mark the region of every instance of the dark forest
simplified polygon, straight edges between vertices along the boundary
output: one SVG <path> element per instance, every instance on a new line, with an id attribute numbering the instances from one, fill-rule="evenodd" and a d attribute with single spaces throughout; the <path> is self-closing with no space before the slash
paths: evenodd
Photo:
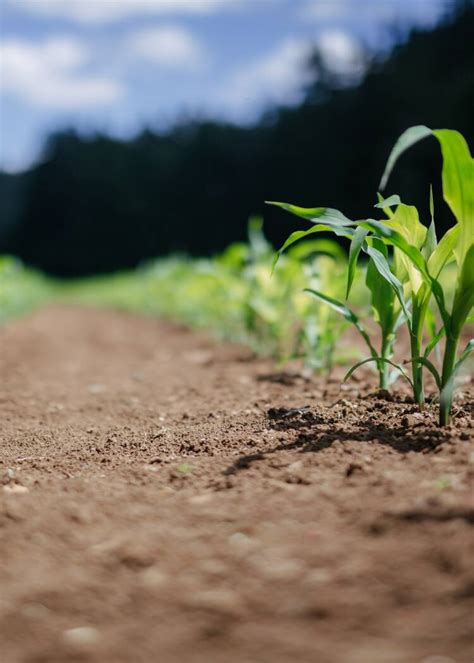
<path id="1" fill-rule="evenodd" d="M 295 226 L 295 219 L 264 205 L 264 199 L 287 200 L 305 206 L 325 205 L 338 208 L 353 219 L 372 214 L 371 205 L 375 203 L 379 177 L 393 142 L 404 129 L 417 123 L 436 128 L 453 128 L 462 132 L 471 144 L 474 134 L 474 6 L 463 2 L 435 29 L 413 31 L 386 56 L 371 55 L 366 74 L 358 85 L 350 87 L 323 68 L 317 51 L 309 64 L 315 81 L 306 88 L 304 102 L 297 107 L 269 109 L 254 127 L 241 127 L 222 122 L 197 120 L 178 125 L 162 133 L 146 130 L 128 142 L 101 135 L 86 138 L 70 130 L 49 137 L 40 164 L 21 175 L 0 174 L 0 252 L 17 255 L 28 264 L 55 275 L 70 277 L 130 268 L 151 257 L 180 251 L 196 255 L 215 253 L 234 240 L 244 239 L 249 214 L 264 214 L 266 235 L 277 245 Z M 437 146 L 426 141 L 403 158 L 403 168 L 397 168 L 385 193 L 399 193 L 405 202 L 417 204 L 427 215 L 430 182 L 434 186 L 438 226 L 445 230 L 452 222 L 439 194 L 439 156 Z"/>

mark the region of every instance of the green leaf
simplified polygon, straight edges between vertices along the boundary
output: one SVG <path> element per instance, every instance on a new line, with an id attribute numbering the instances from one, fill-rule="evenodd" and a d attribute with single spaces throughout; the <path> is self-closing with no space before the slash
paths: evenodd
<path id="1" fill-rule="evenodd" d="M 390 207 L 383 207 L 385 213 L 388 218 L 392 218 L 394 213 Z M 378 203 L 384 203 L 385 201 L 384 196 L 379 192 L 377 192 L 377 195 Z M 377 205 L 374 206 L 377 207 Z"/>
<path id="2" fill-rule="evenodd" d="M 292 248 L 289 254 L 293 258 L 301 260 L 315 254 L 324 254 L 342 262 L 346 260 L 346 254 L 343 248 L 333 240 L 322 238 L 323 239 L 309 240 L 301 244 L 298 244 Z"/>
<path id="3" fill-rule="evenodd" d="M 279 207 L 295 215 L 314 223 L 327 222 L 337 223 L 339 225 L 353 225 L 353 222 L 338 210 L 324 207 L 314 208 L 304 208 L 294 205 L 282 202 L 272 201 L 265 201 L 267 204 Z"/>
<path id="4" fill-rule="evenodd" d="M 303 290 L 317 299 L 324 302 L 336 311 L 340 313 L 347 320 L 355 326 L 366 343 L 372 355 L 376 357 L 377 353 L 372 344 L 369 336 L 362 325 L 357 315 L 344 303 L 320 292 L 313 289 L 308 288 Z"/>
<path id="5" fill-rule="evenodd" d="M 405 299 L 402 284 L 392 272 L 385 256 L 378 250 L 372 247 L 368 246 L 364 249 L 373 260 L 373 263 L 379 273 L 392 288 L 394 291 L 399 301 L 408 322 L 411 322 L 411 315 L 408 309 Z"/>
<path id="6" fill-rule="evenodd" d="M 416 207 L 407 205 L 400 203 L 393 216 L 385 224 L 397 232 L 411 245 L 419 249 L 423 246 L 426 240 L 427 230 L 419 220 L 418 212 Z M 402 252 L 395 250 L 394 255 L 394 273 L 401 277 L 403 269 L 408 274 L 410 285 L 413 292 L 417 292 L 421 285 L 422 277 L 412 262 L 411 259 Z"/>
<path id="7" fill-rule="evenodd" d="M 460 232 L 459 243 L 455 250 L 456 260 L 461 267 L 469 249 L 473 242 L 474 232 L 474 160 L 471 155 L 468 145 L 462 134 L 456 131 L 447 129 L 440 129 L 432 130 L 425 126 L 420 125 L 411 128 L 404 132 L 395 145 L 389 158 L 381 183 L 381 188 L 384 188 L 392 169 L 400 155 L 412 145 L 431 134 L 437 138 L 440 144 L 443 157 L 442 181 L 443 185 L 443 196 L 455 216 L 457 221 L 461 228 Z"/>
<path id="8" fill-rule="evenodd" d="M 451 333 L 452 329 L 452 320 L 451 316 L 447 310 L 445 302 L 444 293 L 442 286 L 439 281 L 435 278 L 431 276 L 431 285 L 432 291 L 439 309 L 440 313 L 446 333 Z"/>
<path id="9" fill-rule="evenodd" d="M 431 184 L 430 186 L 429 205 L 431 220 L 431 224 L 434 224 L 434 204 L 433 189 Z"/>
<path id="10" fill-rule="evenodd" d="M 446 334 L 446 330 L 443 325 L 433 337 L 427 345 L 424 352 L 424 357 L 428 359 L 428 357 L 439 342 Z"/>
<path id="11" fill-rule="evenodd" d="M 430 360 L 429 361 L 425 355 L 420 357 L 415 357 L 411 359 L 408 363 L 416 364 L 416 363 L 424 365 L 432 374 L 436 382 L 438 388 L 441 392 L 441 378 L 437 370 Z"/>
<path id="12" fill-rule="evenodd" d="M 474 304 L 474 244 L 473 243 L 467 253 L 458 278 L 452 309 L 452 332 L 455 336 L 459 335 L 464 324 Z"/>
<path id="13" fill-rule="evenodd" d="M 455 250 L 456 256 L 459 266 L 463 264 L 466 255 L 474 240 L 474 160 L 471 155 L 467 142 L 459 132 L 446 129 L 437 129 L 432 132 L 440 142 L 443 159 L 442 181 L 443 185 L 443 196 L 456 218 L 460 226 L 459 246 Z"/>
<path id="14" fill-rule="evenodd" d="M 427 232 L 425 226 L 420 222 L 417 208 L 413 206 L 400 203 L 391 219 L 385 223 L 397 231 L 408 241 L 413 245 L 419 248 L 423 245 Z"/>
<path id="15" fill-rule="evenodd" d="M 367 358 L 355 364 L 346 374 L 344 378 L 344 382 L 348 380 L 359 367 L 370 362 L 379 362 L 386 363 L 397 369 L 400 373 L 409 383 L 413 387 L 412 381 L 403 367 L 399 364 L 397 364 L 386 358 L 379 356 Z"/>
<path id="16" fill-rule="evenodd" d="M 385 199 L 381 196 L 380 197 L 379 201 L 374 207 L 382 209 L 384 209 L 401 204 L 401 200 L 399 196 L 397 195 L 392 195 Z"/>
<path id="17" fill-rule="evenodd" d="M 392 170 L 398 159 L 407 149 L 432 133 L 431 129 L 423 125 L 417 125 L 406 130 L 397 141 L 390 155 L 384 172 L 380 184 L 379 188 L 383 190 L 385 187 Z"/>
<path id="18" fill-rule="evenodd" d="M 272 268 L 272 272 L 273 272 L 281 254 L 288 248 L 296 242 L 315 233 L 322 232 L 332 232 L 336 235 L 351 239 L 354 233 L 353 228 L 341 226 L 334 224 L 334 226 L 326 224 L 319 224 L 313 226 L 307 230 L 296 231 L 290 234 L 290 235 L 274 257 Z"/>
<path id="19" fill-rule="evenodd" d="M 395 246 L 408 256 L 423 276 L 429 281 L 431 280 L 424 257 L 419 249 L 411 244 L 398 232 L 384 223 L 370 219 L 359 224 L 373 231 L 386 241 Z"/>
<path id="20" fill-rule="evenodd" d="M 429 257 L 427 265 L 429 273 L 435 278 L 437 278 L 445 265 L 452 261 L 454 258 L 454 248 L 457 243 L 459 235 L 459 226 L 457 225 L 451 228 L 447 231 Z"/>
<path id="21" fill-rule="evenodd" d="M 374 311 L 376 319 L 383 331 L 383 336 L 385 337 L 394 331 L 395 318 L 394 303 L 395 295 L 393 285 L 384 278 L 380 278 L 379 270 L 375 262 L 373 257 L 370 257 L 366 275 L 366 284 L 371 293 L 371 305 Z M 387 250 L 384 244 L 379 240 L 375 238 L 373 248 L 381 253 L 387 260 Z"/>
<path id="22" fill-rule="evenodd" d="M 466 360 L 474 348 L 474 339 L 471 339 L 468 343 L 455 365 L 452 373 L 442 389 L 440 395 L 440 411 L 450 411 L 453 398 L 453 394 L 455 385 L 455 379 L 456 375 L 464 361 Z M 448 415 L 448 419 L 442 423 L 449 421 L 449 413 Z"/>
<path id="23" fill-rule="evenodd" d="M 431 221 L 430 225 L 426 233 L 425 239 L 421 248 L 422 253 L 425 259 L 428 260 L 437 247 L 438 243 L 437 241 L 436 230 L 434 221 Z"/>
<path id="24" fill-rule="evenodd" d="M 355 231 L 350 245 L 348 263 L 346 294 L 346 299 L 348 299 L 355 275 L 356 271 L 358 258 L 364 241 L 368 231 L 362 227 L 357 227 Z"/>

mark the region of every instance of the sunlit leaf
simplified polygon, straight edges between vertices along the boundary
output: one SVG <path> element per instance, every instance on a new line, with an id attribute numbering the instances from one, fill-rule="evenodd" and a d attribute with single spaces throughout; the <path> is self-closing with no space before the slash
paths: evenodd
<path id="1" fill-rule="evenodd" d="M 324 224 L 319 224 L 311 227 L 307 230 L 296 231 L 291 234 L 290 235 L 274 257 L 272 269 L 273 270 L 283 252 L 298 241 L 319 232 L 332 232 L 337 235 L 347 238 L 352 238 L 354 231 L 351 227 L 340 226 L 336 224 L 332 225 Z"/>
<path id="2" fill-rule="evenodd" d="M 337 223 L 339 225 L 353 225 L 353 222 L 337 209 L 324 207 L 312 208 L 305 208 L 283 202 L 271 201 L 265 201 L 267 204 L 279 207 L 297 216 L 312 222 L 314 223 L 329 222 Z"/>
<path id="3" fill-rule="evenodd" d="M 374 207 L 378 208 L 383 209 L 389 208 L 401 204 L 401 200 L 399 196 L 397 195 L 392 195 L 385 199 L 381 196 L 380 197 L 379 201 Z"/>
<path id="4" fill-rule="evenodd" d="M 470 312 L 474 305 L 474 244 L 472 244 L 467 254 L 458 277 L 458 281 L 455 293 L 452 310 L 452 331 L 455 335 L 459 334 Z"/>
<path id="5" fill-rule="evenodd" d="M 444 129 L 440 129 L 432 131 L 440 143 L 443 156 L 442 180 L 443 186 L 443 196 L 455 216 L 460 227 L 459 245 L 454 249 L 459 266 L 463 263 L 469 248 L 474 243 L 474 160 L 471 155 L 466 141 L 460 132 Z"/>
<path id="6" fill-rule="evenodd" d="M 453 251 L 459 236 L 459 226 L 457 225 L 451 228 L 447 231 L 429 257 L 427 265 L 429 273 L 434 277 L 437 278 L 444 266 L 454 259 L 454 255 Z"/>
<path id="7" fill-rule="evenodd" d="M 380 184 L 379 188 L 383 190 L 385 187 L 389 177 L 398 159 L 407 149 L 432 133 L 431 129 L 423 125 L 417 125 L 406 130 L 397 141 L 390 155 L 384 172 Z"/>

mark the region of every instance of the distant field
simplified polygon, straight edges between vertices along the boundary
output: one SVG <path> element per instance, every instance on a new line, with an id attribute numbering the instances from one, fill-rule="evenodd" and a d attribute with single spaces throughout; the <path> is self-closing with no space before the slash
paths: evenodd
<path id="1" fill-rule="evenodd" d="M 193 259 L 183 256 L 160 258 L 132 271 L 71 281 L 56 281 L 25 267 L 16 259 L 9 257 L 0 258 L 0 277 L 1 283 L 0 322 L 15 317 L 49 302 L 113 308 L 160 317 L 210 331 L 218 338 L 240 342 L 250 346 L 257 353 L 283 360 L 304 356 L 311 368 L 329 368 L 332 364 L 336 342 L 347 326 L 343 319 L 323 303 L 316 301 L 302 291 L 309 286 L 325 289 L 336 297 L 343 297 L 345 273 L 345 253 L 336 243 L 326 240 L 298 246 L 281 258 L 277 268 L 272 275 L 273 248 L 266 242 L 258 223 L 250 230 L 250 243 L 234 243 L 223 253 L 212 258 Z M 363 292 L 360 286 L 355 293 L 362 306 L 366 305 Z"/>

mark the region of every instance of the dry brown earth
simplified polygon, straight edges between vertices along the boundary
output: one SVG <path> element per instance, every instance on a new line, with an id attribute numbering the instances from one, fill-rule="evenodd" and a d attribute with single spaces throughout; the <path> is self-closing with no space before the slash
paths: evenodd
<path id="1" fill-rule="evenodd" d="M 250 358 L 248 351 L 165 323 L 116 312 L 70 308 L 48 308 L 0 328 L 0 411 L 0 659 L 2 663 L 284 663 L 471 663 L 473 659 L 474 580 L 472 573 L 474 448 L 472 442 L 472 386 L 465 385 L 458 398 L 454 426 L 442 432 L 434 427 L 434 409 L 420 415 L 402 393 L 392 402 L 374 394 L 368 373 L 341 390 L 337 376 L 328 382 L 295 372 L 277 373 L 270 363 Z"/>

